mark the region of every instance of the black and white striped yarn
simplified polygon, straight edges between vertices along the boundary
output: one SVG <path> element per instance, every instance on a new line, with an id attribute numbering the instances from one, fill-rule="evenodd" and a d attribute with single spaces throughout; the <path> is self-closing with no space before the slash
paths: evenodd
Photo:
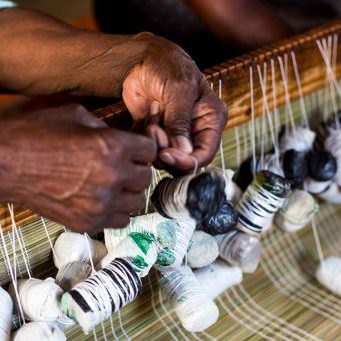
<path id="1" fill-rule="evenodd" d="M 117 311 L 135 299 L 140 292 L 142 287 L 141 280 L 134 270 L 129 258 L 117 258 L 107 266 L 90 277 L 85 281 L 80 283 L 71 290 L 63 295 L 61 301 L 61 308 L 66 315 L 78 323 L 86 334 L 99 324 L 111 316 L 111 314 Z"/>
<path id="2" fill-rule="evenodd" d="M 290 183 L 285 179 L 275 174 L 268 171 L 260 171 L 255 177 L 253 181 L 247 188 L 237 206 L 237 211 L 239 215 L 239 220 L 236 228 L 244 232 L 255 235 L 259 235 L 263 231 L 265 231 L 270 228 L 272 221 L 274 215 L 282 205 L 290 189 Z"/>

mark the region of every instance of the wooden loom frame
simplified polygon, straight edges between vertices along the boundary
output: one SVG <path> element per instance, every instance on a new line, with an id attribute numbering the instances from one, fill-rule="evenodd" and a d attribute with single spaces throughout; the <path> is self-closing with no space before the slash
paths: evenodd
<path id="1" fill-rule="evenodd" d="M 206 77 L 216 91 L 219 87 L 220 82 L 222 98 L 228 107 L 229 119 L 226 129 L 245 123 L 251 119 L 250 82 L 250 66 L 252 67 L 255 81 L 253 90 L 254 94 L 254 113 L 255 117 L 262 115 L 263 111 L 263 96 L 255 65 L 263 66 L 265 62 L 270 66 L 270 61 L 274 60 L 276 64 L 275 71 L 276 92 L 277 106 L 283 106 L 285 102 L 285 93 L 279 68 L 277 58 L 293 51 L 295 52 L 303 94 L 306 95 L 326 86 L 326 66 L 315 41 L 341 32 L 341 20 L 336 20 L 307 32 L 281 41 L 218 65 L 204 71 Z M 120 102 L 97 110 L 93 113 L 111 126 L 115 121 L 115 117 L 127 111 L 124 103 Z M 15 212 L 16 223 L 18 227 L 35 220 L 39 216 L 28 210 L 18 208 Z M 300 96 L 291 63 L 288 63 L 288 86 L 291 100 L 297 100 Z M 7 208 L 0 208 L 0 223 L 4 231 L 11 229 L 11 220 Z M 337 45 L 337 59 L 334 71 L 337 78 L 341 76 L 341 44 Z M 271 91 L 271 87 L 267 87 L 268 102 L 270 112 L 274 107 Z M 267 72 L 267 83 L 271 82 L 271 73 Z"/>

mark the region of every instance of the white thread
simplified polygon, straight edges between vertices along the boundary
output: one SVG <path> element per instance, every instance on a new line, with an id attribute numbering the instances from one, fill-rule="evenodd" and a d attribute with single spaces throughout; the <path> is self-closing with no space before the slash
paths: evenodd
<path id="1" fill-rule="evenodd" d="M 289 115 L 292 130 L 295 130 L 295 123 L 294 121 L 292 108 L 290 98 L 288 85 L 288 81 L 286 73 L 284 66 L 282 57 L 280 56 L 278 56 L 278 62 L 279 62 L 282 79 L 283 87 L 284 87 L 285 97 L 286 104 Z M 286 53 L 284 56 L 288 57 L 287 56 Z"/>
<path id="2" fill-rule="evenodd" d="M 300 77 L 298 68 L 296 58 L 294 51 L 291 51 L 291 56 L 293 67 L 297 85 L 299 96 L 299 100 L 301 111 L 302 116 L 303 120 L 305 126 L 309 128 L 309 122 L 307 117 L 307 113 L 305 104 L 303 91 L 302 89 Z"/>
<path id="3" fill-rule="evenodd" d="M 249 67 L 250 79 L 250 91 L 251 111 L 251 144 L 252 148 L 253 168 L 253 175 L 255 175 L 256 171 L 255 167 L 256 163 L 256 157 L 255 138 L 255 125 L 254 127 L 255 117 L 254 98 L 254 92 L 253 75 L 253 71 L 252 66 Z"/>

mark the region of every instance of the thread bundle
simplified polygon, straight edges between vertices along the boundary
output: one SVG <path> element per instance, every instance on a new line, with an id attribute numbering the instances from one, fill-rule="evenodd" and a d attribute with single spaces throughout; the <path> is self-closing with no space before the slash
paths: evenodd
<path id="1" fill-rule="evenodd" d="M 80 283 L 70 291 L 63 295 L 61 301 L 61 309 L 67 316 L 75 320 L 82 328 L 85 334 L 86 334 L 101 322 L 108 318 L 115 312 L 136 298 L 142 287 L 141 280 L 134 270 L 131 262 L 128 258 L 124 259 L 118 258 L 101 270 L 97 272 L 82 283 Z"/>

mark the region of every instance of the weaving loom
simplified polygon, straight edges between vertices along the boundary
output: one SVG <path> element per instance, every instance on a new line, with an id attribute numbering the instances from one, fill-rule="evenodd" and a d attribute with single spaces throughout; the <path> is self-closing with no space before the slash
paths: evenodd
<path id="1" fill-rule="evenodd" d="M 158 287 L 158 273 L 154 270 L 143 280 L 143 292 L 135 301 L 124 308 L 86 337 L 78 326 L 65 331 L 69 340 L 111 340 L 115 339 L 158 340 L 174 339 L 185 340 L 341 340 L 341 298 L 334 295 L 317 283 L 314 273 L 319 260 L 316 244 L 316 235 L 309 224 L 297 233 L 286 233 L 274 228 L 262 237 L 264 251 L 260 265 L 255 273 L 245 275 L 242 283 L 226 291 L 216 301 L 220 311 L 220 317 L 217 323 L 204 332 L 195 334 L 185 331 Z M 291 118 L 298 125 L 306 118 L 321 122 L 332 112 L 341 108 L 341 94 L 338 86 L 341 73 L 341 47 L 337 38 L 341 30 L 341 21 L 336 21 L 302 35 L 275 44 L 211 68 L 205 71 L 208 80 L 229 108 L 229 121 L 223 136 L 221 148 L 212 164 L 220 167 L 237 169 L 241 162 L 262 147 L 268 150 L 272 148 L 271 129 L 278 133 L 280 126 L 290 124 Z M 0 284 L 6 286 L 11 278 L 5 262 L 5 244 L 12 267 L 15 263 L 18 278 L 30 271 L 38 279 L 56 274 L 52 261 L 52 245 L 64 228 L 58 224 L 38 216 L 26 210 L 14 207 L 14 211 L 6 203 L 1 210 L 0 219 L 2 228 L 0 244 Z M 324 255 L 341 255 L 340 206 L 321 203 L 315 222 Z M 120 103 L 94 112 L 109 124 L 126 108 Z M 154 171 L 153 188 L 163 174 Z M 274 118 L 277 113 L 280 122 L 269 121 L 269 114 Z"/>

